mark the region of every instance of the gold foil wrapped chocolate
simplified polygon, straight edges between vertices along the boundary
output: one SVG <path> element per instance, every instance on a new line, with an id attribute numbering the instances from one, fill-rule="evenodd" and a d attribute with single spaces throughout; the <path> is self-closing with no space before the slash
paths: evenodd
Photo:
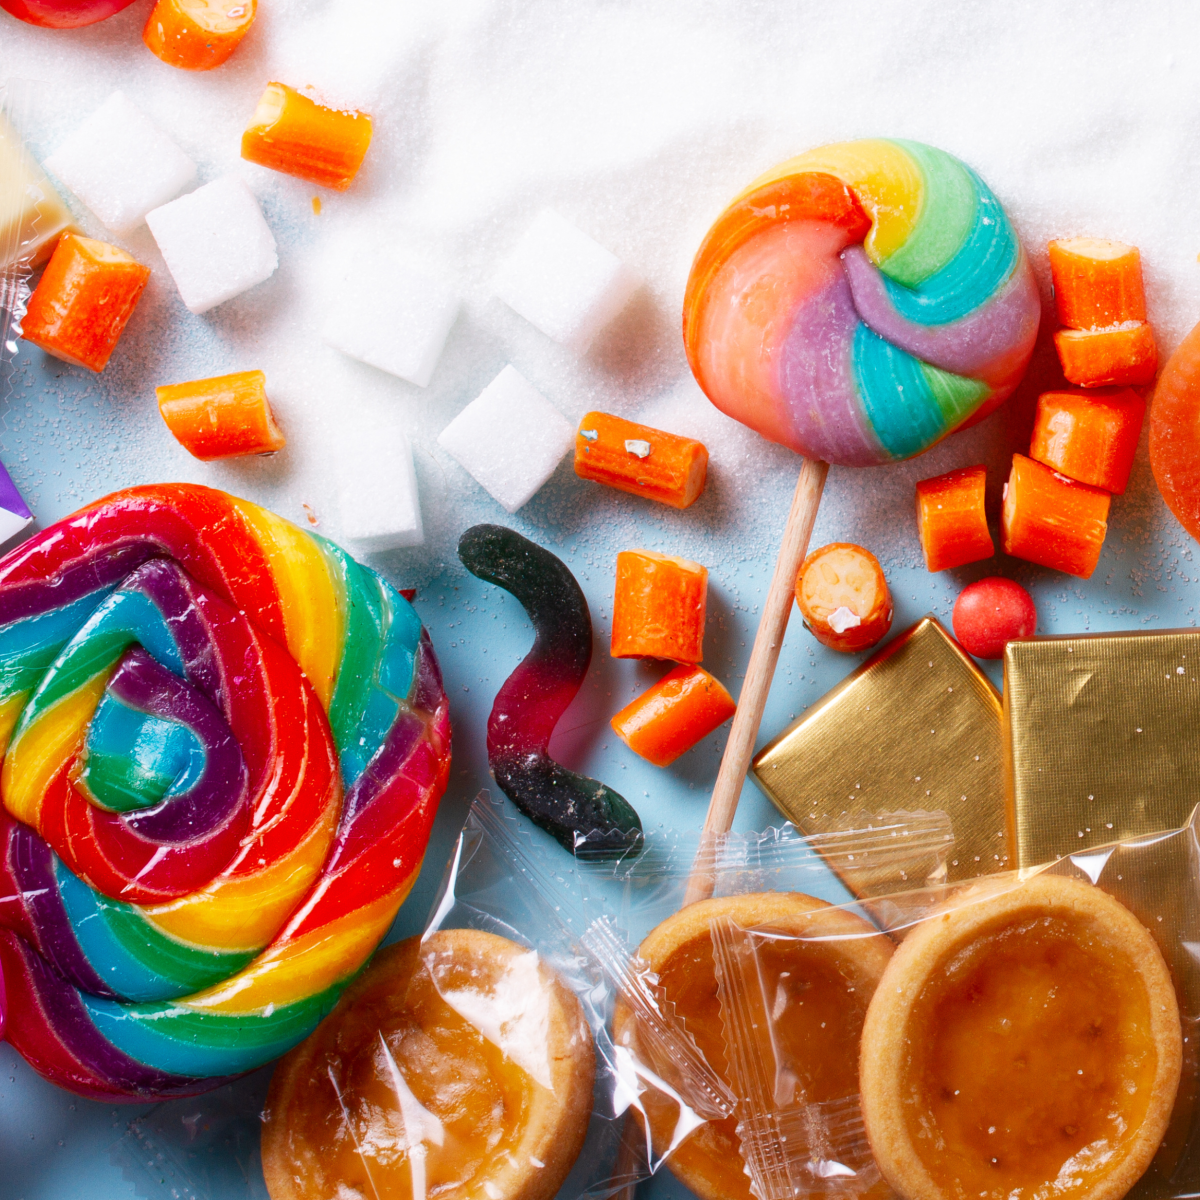
<path id="1" fill-rule="evenodd" d="M 815 704 L 754 758 L 753 777 L 781 812 L 805 835 L 861 827 L 866 814 L 940 809 L 950 816 L 956 842 L 947 862 L 948 879 L 963 879 L 1012 867 L 1002 774 L 1001 701 L 994 687 L 934 617 L 928 616 L 890 642 Z M 911 885 L 909 881 L 895 879 L 896 889 Z"/>
<path id="2" fill-rule="evenodd" d="M 1005 652 L 1004 731 L 1005 768 L 1017 866 L 1031 866 L 1096 845 L 1184 825 L 1200 795 L 1200 631 L 1165 631 L 1057 637 L 1010 643 Z"/>

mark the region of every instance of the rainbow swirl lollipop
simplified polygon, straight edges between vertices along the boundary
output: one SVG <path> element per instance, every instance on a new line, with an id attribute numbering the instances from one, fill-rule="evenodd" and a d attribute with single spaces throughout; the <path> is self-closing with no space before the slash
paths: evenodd
<path id="1" fill-rule="evenodd" d="M 31 539 L 0 561 L 0 938 L 0 972 L 7 995 L 7 1039 L 45 1077 L 80 1094 L 105 1099 L 145 1099 L 199 1092 L 281 1055 L 311 1032 L 386 932 L 418 872 L 450 763 L 448 707 L 432 645 L 411 607 L 390 585 L 331 544 L 249 503 L 198 485 L 162 485 L 130 489 L 102 499 Z"/>
<path id="2" fill-rule="evenodd" d="M 1041 313 L 1033 273 L 1010 222 L 986 184 L 969 167 L 943 151 L 909 141 L 866 140 L 820 147 L 787 161 L 752 183 L 717 219 L 695 258 L 684 303 L 684 344 L 696 379 L 715 406 L 767 437 L 813 459 L 849 466 L 874 465 L 912 457 L 1002 402 L 1014 390 L 1031 356 Z"/>

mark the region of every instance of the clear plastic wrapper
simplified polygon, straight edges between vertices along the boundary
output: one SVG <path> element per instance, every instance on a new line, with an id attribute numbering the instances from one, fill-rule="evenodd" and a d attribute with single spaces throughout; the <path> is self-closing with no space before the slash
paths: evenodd
<path id="1" fill-rule="evenodd" d="M 701 1195 L 720 1195 L 743 1178 L 736 1140 L 737 1097 L 729 1082 L 709 930 L 710 918 L 728 910 L 746 917 L 791 906 L 797 893 L 818 893 L 838 902 L 849 898 L 843 879 L 864 895 L 893 889 L 898 881 L 927 886 L 941 884 L 953 843 L 949 820 L 943 813 L 899 813 L 860 819 L 861 829 L 804 839 L 790 827 L 749 834 L 733 833 L 712 840 L 696 832 L 650 831 L 637 849 L 607 864 L 589 864 L 579 872 L 589 925 L 581 940 L 608 985 L 601 994 L 611 997 L 614 1052 L 624 1058 L 639 1088 L 622 1151 L 652 1173 L 667 1160 L 677 1175 Z M 688 882 L 699 873 L 713 886 L 713 899 L 686 906 Z"/>
<path id="2" fill-rule="evenodd" d="M 233 1200 L 325 1195 L 313 1163 L 341 1162 L 343 1182 L 326 1190 L 341 1197 L 401 1196 L 427 1200 L 477 1166 L 474 1188 L 481 1195 L 603 1198 L 629 1190 L 655 1166 L 638 1148 L 622 1146 L 628 1110 L 639 1108 L 649 1090 L 671 1086 L 612 1038 L 609 1023 L 616 993 L 591 945 L 579 875 L 589 870 L 500 802 L 482 794 L 469 813 L 423 936 L 382 948 L 314 1035 L 279 1062 L 264 1100 L 262 1073 L 202 1097 L 160 1105 L 133 1122 L 113 1155 L 146 1200 Z M 688 1094 L 705 1095 L 692 1076 L 713 1080 L 707 1064 L 667 1010 L 660 1018 L 657 1051 Z M 680 1139 L 707 1119 L 733 1112 L 718 1082 L 699 1113 L 681 1099 Z M 516 1125 L 492 1132 L 463 1132 L 486 1107 L 521 1115 Z M 531 1171 L 563 1174 L 555 1192 L 521 1179 Z M 545 1127 L 554 1133 L 540 1152 L 529 1152 L 530 1138 Z M 259 1125 L 266 1186 L 257 1166 Z M 586 1075 L 586 1098 L 577 1093 Z"/>
<path id="3" fill-rule="evenodd" d="M 7 392 L 8 375 L 20 333 L 20 324 L 30 292 L 30 280 L 34 269 L 48 257 L 60 233 L 73 226 L 68 210 L 24 144 L 18 131 L 22 121 L 21 87 L 10 83 L 0 83 L 0 397 Z"/>
<path id="4" fill-rule="evenodd" d="M 711 925 L 729 1082 L 748 1187 L 759 1200 L 791 1200 L 804 1196 L 981 1196 L 1133 1196 L 1143 1200 L 1178 1200 L 1198 1194 L 1200 1158 L 1195 1102 L 1197 1025 L 1200 1018 L 1200 828 L 1196 815 L 1185 828 L 1095 848 L 1040 868 L 832 906 L 816 905 L 806 915 L 754 924 L 719 915 Z"/>

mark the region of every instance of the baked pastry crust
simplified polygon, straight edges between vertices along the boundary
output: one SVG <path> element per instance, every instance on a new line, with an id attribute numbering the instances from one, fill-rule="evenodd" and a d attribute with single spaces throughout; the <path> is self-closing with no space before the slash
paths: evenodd
<path id="1" fill-rule="evenodd" d="M 647 962 L 711 1066 L 725 1079 L 729 1079 L 709 924 L 717 917 L 727 917 L 743 928 L 768 926 L 781 932 L 830 940 L 776 943 L 791 959 L 777 965 L 792 968 L 798 985 L 812 987 L 813 1032 L 796 1028 L 796 1037 L 826 1047 L 827 1060 L 816 1065 L 817 1078 L 810 1081 L 816 1101 L 855 1094 L 857 1046 L 867 1003 L 890 958 L 893 943 L 861 918 L 801 893 L 766 892 L 710 899 L 687 906 L 652 930 L 639 947 L 639 956 Z M 702 1124 L 673 1150 L 666 1161 L 673 1173 L 703 1200 L 751 1200 L 750 1181 L 743 1166 L 735 1116 Z M 652 1140 L 659 1154 L 670 1147 L 679 1111 L 676 1103 L 650 1090 L 640 1097 L 650 1121 Z M 641 1056 L 634 1013 L 620 1002 L 614 1016 L 614 1037 L 618 1045 L 629 1045 Z M 828 1027 L 819 1030 L 818 1004 Z"/>
<path id="2" fill-rule="evenodd" d="M 1099 888 L 1075 879 L 1043 874 L 1012 887 L 980 885 L 910 933 L 893 958 L 872 1000 L 863 1031 L 860 1074 L 863 1112 L 870 1144 L 885 1179 L 906 1200 L 997 1200 L 1015 1194 L 1027 1200 L 1119 1200 L 1144 1173 L 1163 1140 L 1181 1076 L 1182 1042 L 1179 1011 L 1170 973 L 1151 934 L 1128 909 Z"/>
<path id="3" fill-rule="evenodd" d="M 313 1034 L 280 1062 L 271 1082 L 262 1139 L 263 1170 L 271 1200 L 327 1200 L 332 1196 L 376 1195 L 422 1200 L 436 1190 L 440 1200 L 552 1200 L 582 1148 L 592 1110 L 595 1057 L 591 1034 L 576 995 L 533 952 L 493 934 L 472 930 L 447 930 L 385 947 Z"/>

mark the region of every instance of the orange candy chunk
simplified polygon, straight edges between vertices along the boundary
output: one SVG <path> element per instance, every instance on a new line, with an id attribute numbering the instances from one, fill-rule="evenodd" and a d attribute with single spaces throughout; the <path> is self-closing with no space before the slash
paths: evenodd
<path id="1" fill-rule="evenodd" d="M 1077 481 L 1119 494 L 1125 491 L 1136 452 L 1145 411 L 1145 402 L 1131 389 L 1112 394 L 1046 393 L 1039 397 L 1030 452 L 1030 457 Z"/>
<path id="2" fill-rule="evenodd" d="M 730 718 L 736 710 L 736 704 L 722 684 L 700 667 L 692 665 L 680 665 L 671 670 L 657 683 L 612 718 L 611 727 L 633 751 L 656 766 L 667 766 Z"/>
<path id="3" fill-rule="evenodd" d="M 116 247 L 68 232 L 61 237 L 30 300 L 22 325 L 22 337 L 56 357 L 97 372 L 104 369 L 150 277 L 150 270 Z"/>
<path id="4" fill-rule="evenodd" d="M 1149 446 L 1150 463 L 1156 483 L 1168 507 L 1192 537 L 1200 540 L 1200 327 L 1199 323 L 1189 332 L 1169 359 L 1155 388 L 1150 411 Z"/>
<path id="5" fill-rule="evenodd" d="M 1096 568 L 1106 533 L 1110 495 L 1100 489 L 1070 480 L 1045 465 L 1016 453 L 1006 487 L 1002 517 L 1003 549 L 1010 555 L 1082 578 L 1089 578 Z"/>
<path id="6" fill-rule="evenodd" d="M 156 388 L 160 412 L 172 435 L 196 458 L 206 461 L 249 455 L 274 453 L 285 446 L 285 439 L 274 420 L 265 391 L 265 374 L 255 370 Z"/>
<path id="7" fill-rule="evenodd" d="M 1094 330 L 1061 329 L 1053 335 L 1064 374 L 1069 382 L 1084 387 L 1141 385 L 1152 382 L 1157 368 L 1157 348 L 1151 328 L 1147 323 Z"/>
<path id="8" fill-rule="evenodd" d="M 1129 322 L 1145 322 L 1147 318 L 1139 251 L 1135 247 L 1108 240 L 1081 237 L 1051 241 L 1048 248 L 1057 311 L 1060 324 L 1070 329 L 1087 330 L 1107 328 Z"/>
<path id="9" fill-rule="evenodd" d="M 986 466 L 980 465 L 954 470 L 939 476 L 920 481 L 916 484 L 916 501 L 918 530 L 927 570 L 935 572 L 960 566 L 992 557 L 995 551 L 985 516 Z"/>
<path id="10" fill-rule="evenodd" d="M 848 543 L 832 543 L 813 552 L 804 560 L 795 587 L 796 600 L 806 625 L 820 643 L 840 652 L 855 653 L 874 645 L 890 630 L 894 606 L 878 559 L 863 547 Z"/>
<path id="11" fill-rule="evenodd" d="M 635 495 L 645 496 L 682 510 L 692 504 L 703 490 L 706 480 L 708 452 L 702 443 L 599 412 L 589 412 L 583 419 L 576 436 L 574 467 L 577 475 Z"/>
<path id="12" fill-rule="evenodd" d="M 708 571 L 703 565 L 681 558 L 645 550 L 621 551 L 617 557 L 611 652 L 613 657 L 649 657 L 684 663 L 696 663 L 702 660 L 705 625 Z"/>
<path id="13" fill-rule="evenodd" d="M 256 16 L 256 0 L 157 0 L 143 31 L 143 41 L 156 56 L 169 65 L 188 70 L 208 70 L 223 64 L 239 45 Z"/>
<path id="14" fill-rule="evenodd" d="M 336 190 L 346 190 L 353 181 L 366 155 L 372 137 L 372 123 L 369 115 L 357 111 L 339 110 L 322 105 L 283 84 L 273 82 L 268 85 L 242 138 L 241 155 L 246 160 Z"/>

